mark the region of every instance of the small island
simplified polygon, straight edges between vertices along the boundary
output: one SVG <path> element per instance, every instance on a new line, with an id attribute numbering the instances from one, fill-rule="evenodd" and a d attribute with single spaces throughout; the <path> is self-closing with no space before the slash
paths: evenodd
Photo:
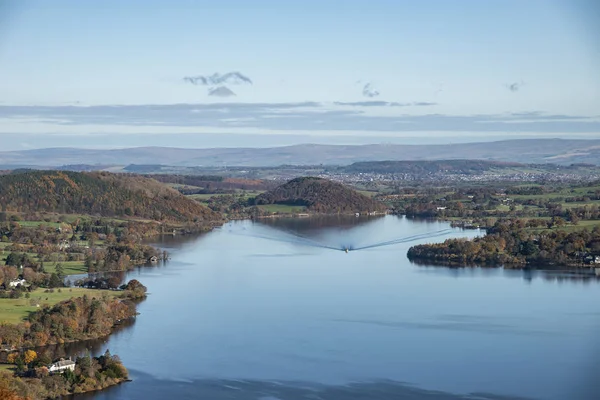
<path id="1" fill-rule="evenodd" d="M 261 194 L 252 200 L 254 205 L 283 205 L 303 208 L 312 213 L 325 214 L 368 214 L 385 213 L 387 209 L 385 205 L 340 183 L 317 177 L 300 177 L 292 180 L 274 189 Z"/>

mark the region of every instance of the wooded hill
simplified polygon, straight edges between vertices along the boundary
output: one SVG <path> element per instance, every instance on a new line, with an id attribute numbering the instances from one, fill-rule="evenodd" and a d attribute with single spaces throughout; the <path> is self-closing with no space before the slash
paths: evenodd
<path id="1" fill-rule="evenodd" d="M 32 212 L 55 212 L 63 214 L 86 214 L 113 217 L 126 217 L 177 222 L 201 222 L 221 219 L 218 214 L 172 189 L 152 179 L 133 175 L 112 174 L 104 172 L 95 172 L 87 173 L 60 171 L 17 171 L 10 174 L 0 176 L 0 206 L 2 211 L 27 213 Z"/>
<path id="2" fill-rule="evenodd" d="M 261 194 L 255 198 L 255 205 L 274 204 L 281 204 L 301 206 L 305 206 L 311 211 L 319 213 L 340 213 L 386 211 L 386 206 L 352 189 L 341 184 L 324 179 L 315 177 L 300 177 L 292 180 L 270 191 Z"/>

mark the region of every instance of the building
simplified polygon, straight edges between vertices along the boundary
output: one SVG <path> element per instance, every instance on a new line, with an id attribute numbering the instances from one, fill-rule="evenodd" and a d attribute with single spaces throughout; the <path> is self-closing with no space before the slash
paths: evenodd
<path id="1" fill-rule="evenodd" d="M 586 254 L 588 253 L 583 253 L 586 255 L 583 260 L 584 260 L 585 263 L 590 264 L 600 264 L 600 256 L 588 255 Z"/>
<path id="2" fill-rule="evenodd" d="M 26 283 L 25 279 L 17 279 L 10 282 L 9 283 L 9 287 L 16 287 L 20 285 L 24 285 Z"/>
<path id="3" fill-rule="evenodd" d="M 54 363 L 48 368 L 49 372 L 64 372 L 65 370 L 69 370 L 74 371 L 76 363 L 73 361 L 69 359 L 70 360 L 62 360 L 61 358 L 61 360 L 55 363 Z"/>

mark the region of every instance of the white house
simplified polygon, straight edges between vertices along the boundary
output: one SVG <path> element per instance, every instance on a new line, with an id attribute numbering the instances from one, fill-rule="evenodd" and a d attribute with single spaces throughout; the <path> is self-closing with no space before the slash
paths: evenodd
<path id="1" fill-rule="evenodd" d="M 48 368 L 49 372 L 62 372 L 68 369 L 69 370 L 74 371 L 76 363 L 74 361 L 70 360 L 61 360 L 55 363 L 54 363 Z"/>
<path id="2" fill-rule="evenodd" d="M 10 282 L 9 283 L 9 287 L 17 287 L 19 285 L 23 285 L 27 282 L 26 281 L 25 279 L 17 279 Z"/>

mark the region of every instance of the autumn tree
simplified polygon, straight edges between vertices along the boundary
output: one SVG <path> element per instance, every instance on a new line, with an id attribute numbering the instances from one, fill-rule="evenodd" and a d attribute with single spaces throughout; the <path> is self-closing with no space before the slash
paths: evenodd
<path id="1" fill-rule="evenodd" d="M 27 364 L 29 364 L 36 360 L 37 358 L 37 353 L 33 350 L 26 350 L 23 355 L 24 362 Z"/>
<path id="2" fill-rule="evenodd" d="M 92 248 L 94 247 L 99 238 L 99 236 L 96 232 L 92 232 L 89 236 L 88 241 L 89 247 Z"/>
<path id="3" fill-rule="evenodd" d="M 15 364 L 16 361 L 19 356 L 19 354 L 15 352 L 11 353 L 7 356 L 7 362 L 10 364 Z"/>
<path id="4" fill-rule="evenodd" d="M 19 396 L 17 392 L 11 387 L 11 383 L 14 378 L 8 373 L 5 372 L 0 374 L 0 399 L 5 400 L 27 400 L 26 398 Z"/>

